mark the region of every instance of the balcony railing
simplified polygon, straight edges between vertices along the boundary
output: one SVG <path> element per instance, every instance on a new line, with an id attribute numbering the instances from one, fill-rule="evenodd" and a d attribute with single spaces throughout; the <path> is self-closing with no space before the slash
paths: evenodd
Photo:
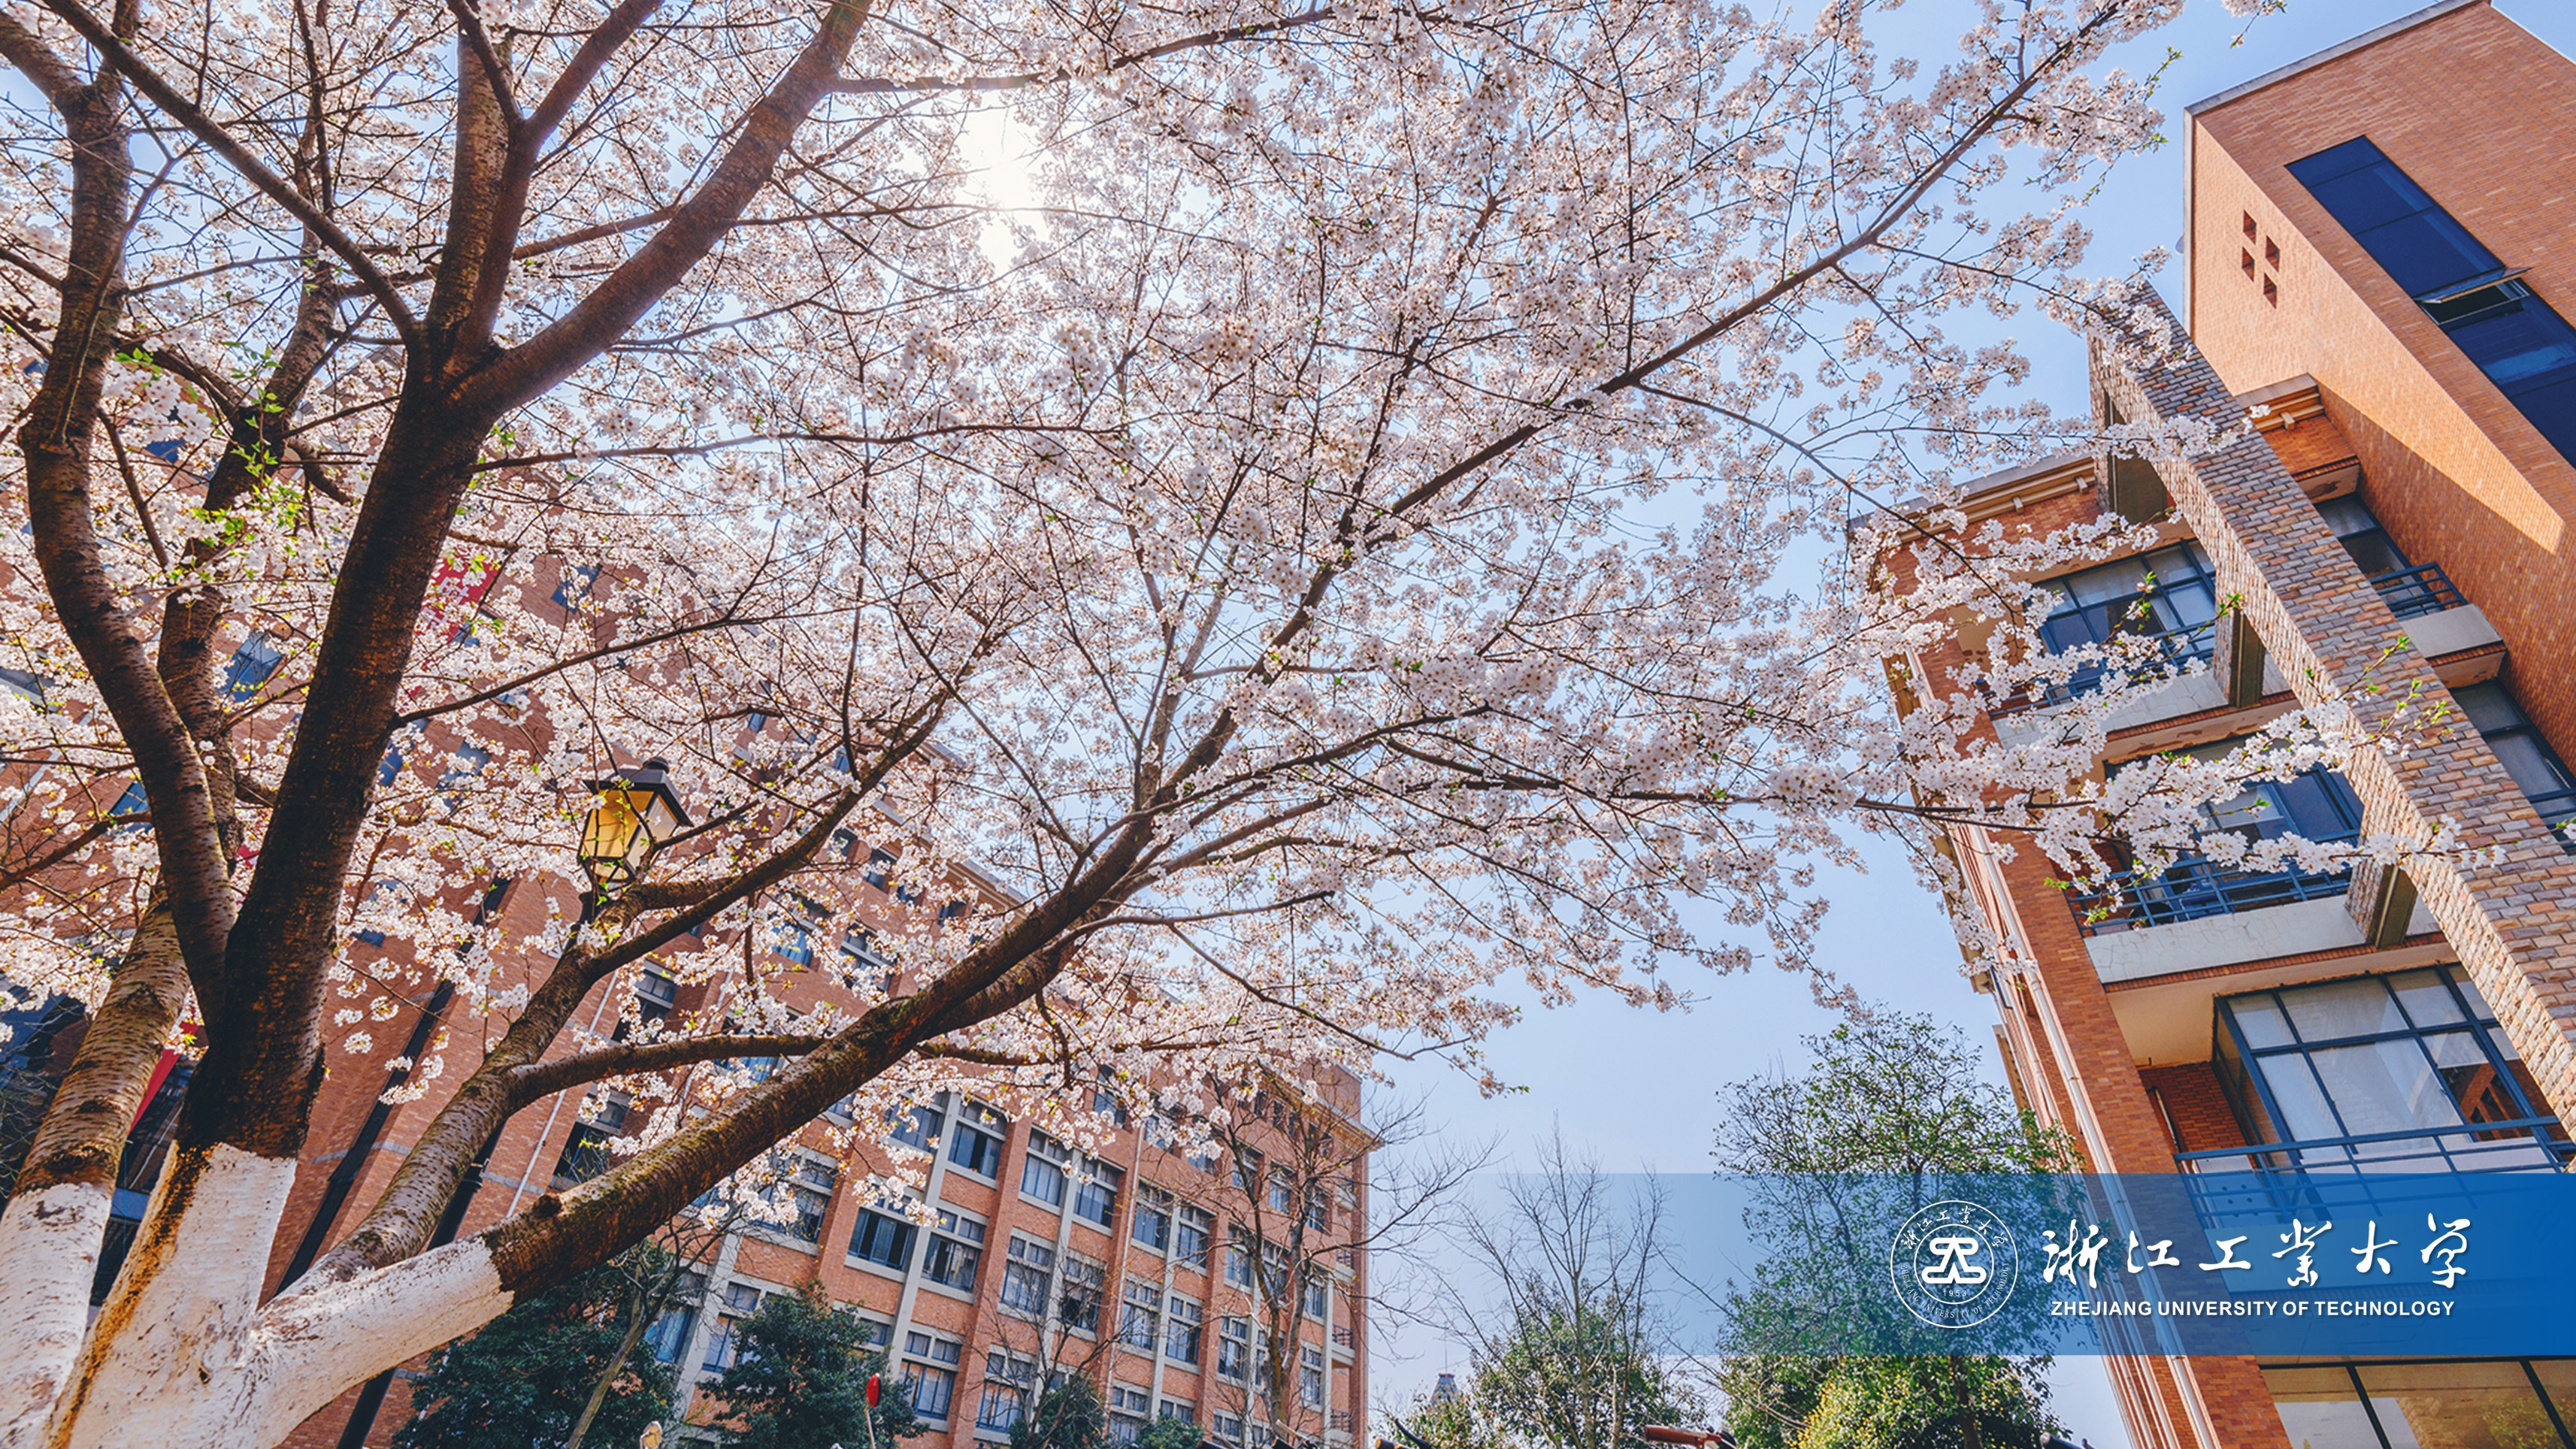
<path id="1" fill-rule="evenodd" d="M 2321 873 L 2294 869 L 2274 872 L 2245 872 L 2201 858 L 2183 859 L 2151 879 L 2140 880 L 2134 871 L 2115 874 L 2099 889 L 2068 893 L 2081 933 L 2087 936 L 2167 924 L 2346 894 L 2350 887 L 2349 872 Z M 2356 838 L 2348 834 L 2319 841 L 2333 844 Z"/>
<path id="2" fill-rule="evenodd" d="M 2163 629 L 2141 629 L 2129 615 L 2143 606 L 2137 599 L 2118 599 L 2052 616 L 2049 626 L 2082 622 L 2090 626 L 2084 631 L 2098 639 L 2116 636 L 2120 639 L 2144 641 L 2152 647 L 2152 658 L 2127 670 L 2131 682 L 2145 681 L 2195 661 L 2206 662 L 2214 656 L 2216 637 L 2214 621 Z M 2077 671 L 2064 683 L 2024 689 L 1990 705 L 1988 714 L 1998 717 L 2062 704 L 2099 690 L 2113 669 L 2109 664 L 2093 664 Z"/>
<path id="3" fill-rule="evenodd" d="M 2325 1173 L 2471 1173 L 2561 1170 L 2576 1153 L 2555 1117 L 2531 1117 L 2439 1127 L 2425 1127 L 2177 1154 L 2176 1161 L 2185 1172 L 2204 1174 L 2251 1173 L 2260 1176 Z"/>
<path id="4" fill-rule="evenodd" d="M 2373 577 L 2369 581 L 2399 619 L 2419 617 L 2462 606 L 2467 602 L 2437 563 L 2424 563 Z"/>

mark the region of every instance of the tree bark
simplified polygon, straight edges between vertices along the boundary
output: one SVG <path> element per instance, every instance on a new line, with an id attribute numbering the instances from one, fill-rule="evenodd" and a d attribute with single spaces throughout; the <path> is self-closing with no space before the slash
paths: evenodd
<path id="1" fill-rule="evenodd" d="M 144 919 L 83 1039 L 74 1064 L 49 1106 L 0 1222 L 0 1363 L 0 1449 L 17 1449 L 53 1401 L 78 1353 L 124 1143 L 187 998 L 186 975 L 167 904 L 157 901 Z"/>

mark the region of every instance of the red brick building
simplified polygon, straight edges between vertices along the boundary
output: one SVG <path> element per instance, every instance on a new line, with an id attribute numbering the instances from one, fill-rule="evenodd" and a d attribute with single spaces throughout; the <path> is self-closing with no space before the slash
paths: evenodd
<path id="1" fill-rule="evenodd" d="M 782 1149 L 796 1217 L 724 1233 L 686 1283 L 691 1303 L 660 1318 L 645 1346 L 679 1374 L 675 1443 L 722 1414 L 708 1390 L 735 1356 L 737 1327 L 768 1296 L 814 1285 L 869 1324 L 930 1430 L 916 1445 L 996 1444 L 1044 1389 L 1069 1374 L 1091 1379 L 1122 1442 L 1156 1417 L 1189 1417 L 1219 1446 L 1261 1449 L 1274 1443 L 1345 1449 L 1362 1434 L 1367 1391 L 1367 1151 L 1357 1079 L 1332 1071 L 1314 1101 L 1286 1079 L 1236 1107 L 1254 1118 L 1227 1133 L 1237 1150 L 1196 1145 L 1187 1126 L 1128 1108 L 1136 1089 L 1082 1091 L 1017 1114 L 975 1095 L 949 1092 L 882 1123 L 832 1113 Z M 271 1262 L 278 1283 L 359 1222 L 444 1094 L 396 1107 L 368 1127 L 386 1077 L 381 1060 L 350 1061 L 333 1073 Z M 460 1223 L 474 1232 L 606 1168 L 612 1136 L 637 1129 L 646 1105 L 597 1092 L 565 1095 L 521 1111 L 503 1132 Z M 868 949 L 874 933 L 918 926 L 909 903 L 884 890 L 878 912 L 804 922 L 783 936 L 787 1004 L 804 1011 L 835 995 L 839 975 L 887 969 Z M 387 1444 L 413 1411 L 404 1370 L 374 1392 L 355 1390 L 296 1431 L 294 1449 Z M 716 1008 L 726 977 L 690 984 L 684 958 L 607 981 L 577 1019 L 606 1032 L 629 993 L 644 1017 Z M 869 1180 L 899 1170 L 894 1143 L 929 1157 L 921 1189 L 886 1199 Z M 1262 1370 L 1275 1350 L 1289 1356 L 1284 1402 L 1268 1401 Z M 490 908 L 544 917 L 539 892 L 511 890 Z M 1289 1253 L 1311 1281 L 1277 1302 Z M 757 1080 L 776 1063 L 753 1058 L 724 1068 Z M 1267 1251 L 1271 1277 L 1256 1281 L 1256 1255 Z M 709 940 L 705 949 L 739 953 L 741 942 Z M 368 1398 L 383 1398 L 363 1433 Z"/>
<path id="2" fill-rule="evenodd" d="M 2061 603 L 2040 629 L 2052 649 L 2143 630 L 2209 669 L 2163 686 L 2115 715 L 2101 766 L 2235 740 L 2291 707 L 2340 697 L 2385 738 L 2408 696 L 2456 705 L 2453 726 L 2406 749 L 2364 749 L 2343 772 L 2264 784 L 2207 812 L 2205 830 L 2329 839 L 2424 831 L 2446 817 L 2490 860 L 2430 857 L 2401 870 L 2247 872 L 2192 858 L 2094 899 L 2069 900 L 2046 860 L 1968 827 L 1949 832 L 1970 908 L 2020 965 L 1981 975 L 2017 1094 L 2107 1173 L 2175 1173 L 2261 1165 L 2341 1171 L 2564 1170 L 2571 1155 L 2563 1120 L 2576 1099 L 2576 856 L 2554 831 L 2576 811 L 2576 468 L 2576 66 L 2479 0 L 2450 0 L 2189 108 L 2188 355 L 2134 374 L 2097 347 L 2092 402 L 2102 421 L 2254 422 L 2235 444 L 2163 465 L 2072 456 L 1982 480 L 1965 502 L 1972 522 L 2005 517 L 2038 531 L 2115 511 L 2161 522 L 2152 546 L 2050 581 Z M 2576 1362 L 2319 1363 L 2143 1356 L 2110 1360 L 2131 1435 L 2148 1448 L 2576 1444 Z M 2036 738 L 2052 705 L 1995 708 L 1985 725 L 2006 740 Z M 1923 679 L 1972 662 L 1974 642 L 1905 664 Z"/>

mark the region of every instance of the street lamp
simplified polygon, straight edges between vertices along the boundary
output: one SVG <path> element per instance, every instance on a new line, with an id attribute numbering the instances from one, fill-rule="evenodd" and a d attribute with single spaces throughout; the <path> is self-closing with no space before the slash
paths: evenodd
<path id="1" fill-rule="evenodd" d="M 599 904 L 614 898 L 642 874 L 654 852 L 679 828 L 691 823 L 668 781 L 666 761 L 656 758 L 612 778 L 586 782 L 593 795 L 593 806 L 585 822 L 578 856 L 594 887 L 592 898 Z"/>

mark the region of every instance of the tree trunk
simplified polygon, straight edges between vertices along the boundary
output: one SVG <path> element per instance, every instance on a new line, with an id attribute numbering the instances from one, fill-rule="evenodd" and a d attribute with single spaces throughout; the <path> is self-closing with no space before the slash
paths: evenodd
<path id="1" fill-rule="evenodd" d="M 171 1449 L 268 1449 L 359 1379 L 469 1333 L 511 1305 L 484 1239 L 468 1239 L 350 1281 L 317 1285 L 255 1308 L 275 1226 L 295 1165 L 221 1146 L 176 1149 L 119 1286 L 100 1318 L 41 1440 L 44 1449 L 127 1449 L 146 1425 L 151 1443 Z M 159 1271 L 174 1259 L 185 1259 L 185 1271 Z"/>
<path id="2" fill-rule="evenodd" d="M 0 1339 L 0 1449 L 17 1449 L 40 1424 L 78 1353 L 123 1146 L 187 996 L 186 975 L 167 903 L 156 900 L 142 921 L 68 1073 L 48 1109 L 0 1221 Z"/>

